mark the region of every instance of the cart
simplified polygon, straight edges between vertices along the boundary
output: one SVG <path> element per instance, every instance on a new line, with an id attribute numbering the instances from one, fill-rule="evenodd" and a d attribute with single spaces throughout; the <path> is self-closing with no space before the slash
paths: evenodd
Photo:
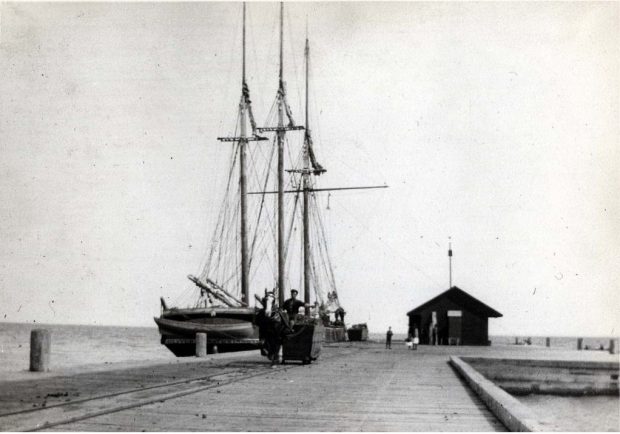
<path id="1" fill-rule="evenodd" d="M 293 327 L 293 332 L 285 337 L 283 341 L 282 364 L 287 361 L 294 360 L 300 361 L 304 364 L 308 364 L 319 357 L 324 336 L 324 327 L 320 324 L 307 324 L 295 324 Z"/>
<path id="2" fill-rule="evenodd" d="M 366 323 L 361 324 L 356 324 L 347 330 L 348 337 L 349 341 L 368 341 L 368 329 Z"/>

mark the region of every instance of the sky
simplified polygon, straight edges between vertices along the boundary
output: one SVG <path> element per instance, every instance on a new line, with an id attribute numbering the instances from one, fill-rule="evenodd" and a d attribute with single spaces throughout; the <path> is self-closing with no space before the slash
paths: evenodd
<path id="1" fill-rule="evenodd" d="M 447 246 L 453 243 L 453 283 L 504 315 L 490 321 L 490 334 L 618 336 L 620 328 L 618 246 L 620 242 L 620 3 L 542 3 L 307 3 L 285 5 L 285 76 L 293 114 L 302 120 L 303 47 L 307 24 L 311 45 L 311 122 L 318 159 L 329 171 L 321 178 L 321 186 L 390 185 L 386 190 L 336 193 L 321 198 L 340 297 L 350 323 L 367 322 L 371 332 L 407 330 L 406 312 L 449 288 Z M 151 326 L 159 311 L 159 296 L 172 300 L 187 288 L 186 274 L 197 274 L 208 248 L 227 167 L 228 151 L 215 139 L 233 129 L 240 92 L 241 3 L 4 3 L 0 10 L 0 321 Z M 248 4 L 248 77 L 256 120 L 263 124 L 277 88 L 277 3 Z"/>

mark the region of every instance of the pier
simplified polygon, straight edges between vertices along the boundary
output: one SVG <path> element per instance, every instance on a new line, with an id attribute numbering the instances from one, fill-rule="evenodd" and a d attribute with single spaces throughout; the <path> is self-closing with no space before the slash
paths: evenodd
<path id="1" fill-rule="evenodd" d="M 422 346 L 416 351 L 407 350 L 404 344 L 396 343 L 387 351 L 381 343 L 360 342 L 325 345 L 320 359 L 310 365 L 291 363 L 273 368 L 256 352 L 219 354 L 201 358 L 179 359 L 169 363 L 116 364 L 106 368 L 49 373 L 29 373 L 14 380 L 3 379 L 0 389 L 0 429 L 4 431 L 44 430 L 51 431 L 370 431 L 503 431 L 507 428 L 487 407 L 449 363 L 450 356 L 535 358 L 617 361 L 617 357 L 601 352 L 558 351 L 546 348 L 500 347 L 448 347 Z"/>

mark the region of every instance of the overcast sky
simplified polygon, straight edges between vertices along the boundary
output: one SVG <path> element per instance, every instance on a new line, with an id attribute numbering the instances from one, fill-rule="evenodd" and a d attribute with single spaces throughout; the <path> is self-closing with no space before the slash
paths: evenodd
<path id="1" fill-rule="evenodd" d="M 349 323 L 368 322 L 371 331 L 407 330 L 406 312 L 448 288 L 447 244 L 450 236 L 454 247 L 454 283 L 505 315 L 490 322 L 490 334 L 619 335 L 620 155 L 620 3 L 548 3 L 295 3 L 286 5 L 286 74 L 293 113 L 302 120 L 301 104 L 303 47 L 307 17 L 312 47 L 312 122 L 319 160 L 329 170 L 320 182 L 325 186 L 389 184 L 389 190 L 335 193 L 323 200 L 339 292 Z M 85 4 L 1 3 L 0 15 L 0 321 L 136 325 L 150 325 L 159 311 L 159 295 L 174 299 L 187 287 L 186 275 L 198 273 L 214 225 L 215 199 L 226 176 L 226 153 L 216 138 L 233 128 L 239 95 L 240 3 L 115 3 Z M 273 100 L 277 83 L 277 3 L 251 3 L 248 7 L 248 72 L 256 118 L 262 124 Z"/>

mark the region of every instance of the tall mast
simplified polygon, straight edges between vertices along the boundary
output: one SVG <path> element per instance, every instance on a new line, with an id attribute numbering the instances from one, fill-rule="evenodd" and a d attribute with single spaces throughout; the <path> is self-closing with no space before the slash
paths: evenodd
<path id="1" fill-rule="evenodd" d="M 278 116 L 278 123 L 276 127 L 266 126 L 257 130 L 261 132 L 268 132 L 272 131 L 276 132 L 278 154 L 277 177 L 278 186 L 276 191 L 277 195 L 277 247 L 278 275 L 277 280 L 278 300 L 281 307 L 284 303 L 285 289 L 285 261 L 284 248 L 286 241 L 284 227 L 284 194 L 287 193 L 284 188 L 284 144 L 286 131 L 291 130 L 303 130 L 304 126 L 296 126 L 286 100 L 286 94 L 283 76 L 283 4 L 281 1 L 280 6 L 280 35 L 279 58 L 279 80 L 277 96 Z M 288 124 L 285 126 L 285 114 L 288 119 Z M 263 195 L 268 192 L 262 192 Z"/>
<path id="2" fill-rule="evenodd" d="M 249 272 L 250 264 L 249 260 L 247 220 L 247 189 L 246 170 L 247 146 L 249 142 L 264 141 L 268 139 L 257 134 L 257 129 L 252 110 L 250 96 L 250 92 L 246 80 L 246 5 L 244 1 L 243 6 L 242 54 L 242 88 L 241 99 L 239 105 L 239 136 L 218 137 L 218 141 L 238 144 L 239 148 L 239 171 L 240 205 L 241 273 L 241 300 L 245 306 L 249 306 Z M 248 137 L 247 126 L 248 118 L 252 129 L 251 133 Z"/>
<path id="3" fill-rule="evenodd" d="M 279 78 L 278 101 L 278 122 L 277 137 L 278 159 L 278 195 L 277 199 L 278 223 L 278 283 L 279 305 L 282 306 L 284 302 L 285 288 L 285 269 L 284 246 L 285 241 L 284 226 L 284 138 L 285 134 L 284 125 L 284 95 L 283 70 L 283 1 L 280 4 L 280 39 L 279 62 Z"/>
<path id="4" fill-rule="evenodd" d="M 305 55 L 305 126 L 303 160 L 303 218 L 303 247 L 304 301 L 306 303 L 310 303 L 310 262 L 309 258 L 310 252 L 309 221 L 309 194 L 308 190 L 310 186 L 309 177 L 310 164 L 309 159 L 309 143 L 310 139 L 309 116 L 309 42 L 306 34 Z M 306 308 L 306 314 L 309 315 L 309 308 Z"/>
<path id="5" fill-rule="evenodd" d="M 247 193 L 245 165 L 247 146 L 246 118 L 247 104 L 248 99 L 245 96 L 247 87 L 246 80 L 246 5 L 244 1 L 243 6 L 243 21 L 242 44 L 242 97 L 239 109 L 240 111 L 240 136 L 239 140 L 240 154 L 240 201 L 241 227 L 240 231 L 241 245 L 241 277 L 242 301 L 249 304 L 249 265 L 247 235 L 247 204 L 246 206 Z"/>

